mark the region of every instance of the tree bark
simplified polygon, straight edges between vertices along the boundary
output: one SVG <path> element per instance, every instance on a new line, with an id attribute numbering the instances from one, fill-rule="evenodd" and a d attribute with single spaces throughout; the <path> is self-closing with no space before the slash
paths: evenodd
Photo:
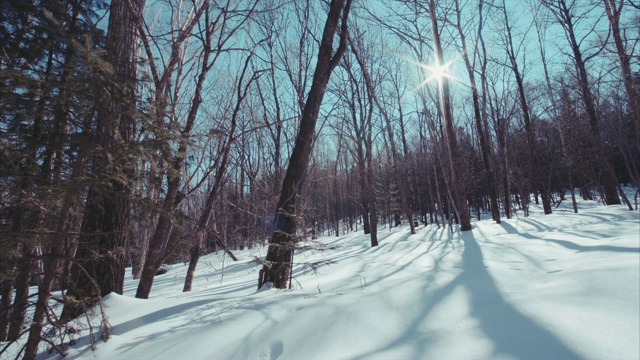
<path id="1" fill-rule="evenodd" d="M 460 161 L 461 157 L 454 125 L 451 106 L 449 83 L 447 78 L 443 77 L 439 82 L 439 92 L 441 104 L 441 109 L 445 124 L 445 138 L 448 151 L 448 160 L 452 201 L 462 231 L 467 231 L 471 230 L 471 224 L 469 211 L 466 202 L 466 191 L 460 177 Z M 437 21 L 436 4 L 434 0 L 429 0 L 429 15 L 431 20 L 436 66 L 441 66 L 444 64 L 443 51 L 440 38 L 438 22 Z"/>
<path id="2" fill-rule="evenodd" d="M 92 306 L 98 298 L 113 292 L 122 294 L 125 268 L 125 252 L 128 244 L 130 203 L 130 183 L 133 176 L 134 160 L 127 154 L 111 154 L 122 162 L 116 164 L 105 153 L 94 158 L 93 173 L 101 177 L 106 177 L 107 185 L 95 185 L 90 188 L 81 228 L 81 234 L 75 260 L 71 268 L 71 278 L 73 285 L 69 287 L 67 296 L 76 300 L 66 303 L 62 315 L 63 321 L 71 320 L 83 312 L 88 306 Z M 123 151 L 119 147 L 133 141 L 135 129 L 136 89 L 137 85 L 140 44 L 137 32 L 136 19 L 141 16 L 146 0 L 114 0 L 111 4 L 106 48 L 107 60 L 112 64 L 115 75 L 121 88 L 110 89 L 110 98 L 106 99 L 98 115 L 97 140 L 105 151 Z M 78 300 L 89 297 L 88 302 Z"/>
<path id="3" fill-rule="evenodd" d="M 12 308 L 11 307 L 13 296 L 13 286 L 10 280 L 4 280 L 0 282 L 0 342 L 7 341 L 7 339 Z"/>
<path id="4" fill-rule="evenodd" d="M 640 144 L 640 92 L 634 88 L 632 71 L 631 70 L 631 56 L 627 54 L 621 33 L 619 23 L 623 8 L 625 4 L 625 0 L 603 0 L 605 7 L 606 14 L 610 24 L 616 50 L 619 59 L 623 82 L 627 96 L 631 113 L 633 117 L 636 130 L 637 140 Z"/>
<path id="5" fill-rule="evenodd" d="M 347 22 L 352 0 L 332 0 L 330 6 L 319 49 L 317 61 L 312 84 L 304 106 L 298 133 L 284 179 L 275 217 L 275 229 L 271 239 L 266 258 L 266 262 L 260 273 L 258 284 L 258 289 L 267 283 L 272 283 L 277 288 L 282 289 L 286 288 L 290 278 L 295 241 L 296 229 L 297 204 L 312 149 L 315 132 L 315 127 L 321 105 L 331 73 L 338 64 L 346 49 L 347 35 Z M 339 20 L 341 19 L 340 44 L 336 52 L 332 57 L 332 44 Z"/>

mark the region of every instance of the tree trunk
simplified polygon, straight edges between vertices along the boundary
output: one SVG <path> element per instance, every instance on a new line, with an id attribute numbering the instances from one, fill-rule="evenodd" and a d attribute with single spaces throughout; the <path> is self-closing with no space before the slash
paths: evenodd
<path id="1" fill-rule="evenodd" d="M 13 296 L 13 286 L 10 280 L 5 280 L 0 282 L 0 342 L 8 341 L 7 340 L 12 308 L 11 307 Z"/>
<path id="2" fill-rule="evenodd" d="M 610 24 L 616 50 L 620 63 L 624 87 L 626 92 L 629 104 L 629 108 L 633 117 L 636 130 L 637 141 L 640 143 L 640 92 L 634 88 L 632 71 L 631 70 L 631 56 L 627 54 L 625 48 L 620 29 L 619 22 L 623 7 L 625 4 L 625 0 L 618 0 L 618 5 L 615 0 L 603 0 L 605 5 L 605 10 Z"/>
<path id="3" fill-rule="evenodd" d="M 260 272 L 258 288 L 270 282 L 277 288 L 285 289 L 290 278 L 296 231 L 297 204 L 312 149 L 315 132 L 315 127 L 320 108 L 331 73 L 339 62 L 346 49 L 347 35 L 347 20 L 352 0 L 332 0 L 324 28 L 311 88 L 304 106 L 298 133 L 284 179 L 275 217 L 275 229 L 271 239 L 266 258 L 266 264 Z M 342 21 L 340 35 L 340 46 L 332 57 L 332 44 L 340 18 Z"/>
<path id="4" fill-rule="evenodd" d="M 471 224 L 469 211 L 466 202 L 466 190 L 460 176 L 461 172 L 460 165 L 461 156 L 453 120 L 448 79 L 444 77 L 439 80 L 439 93 L 440 97 L 442 114 L 445 124 L 445 138 L 448 151 L 449 172 L 453 205 L 462 231 L 467 231 L 471 230 Z M 436 66 L 441 66 L 444 64 L 443 53 L 439 32 L 436 10 L 436 4 L 434 0 L 429 0 L 429 14 L 431 19 L 433 38 Z"/>
<path id="5" fill-rule="evenodd" d="M 363 228 L 364 234 L 371 234 L 371 227 L 369 217 L 370 212 L 369 205 L 368 189 L 369 187 L 367 179 L 367 169 L 365 156 L 362 148 L 361 139 L 358 139 L 357 150 L 357 155 L 358 175 L 360 195 L 360 204 L 362 213 L 363 223 Z"/>
<path id="6" fill-rule="evenodd" d="M 496 184 L 495 177 L 491 160 L 491 152 L 489 144 L 483 124 L 480 100 L 477 85 L 475 79 L 475 70 L 473 65 L 470 61 L 467 49 L 465 35 L 463 30 L 458 0 L 455 3 L 456 8 L 457 28 L 461 39 L 462 49 L 461 55 L 464 60 L 469 78 L 470 85 L 472 92 L 473 107 L 476 129 L 480 143 L 483 164 L 486 174 L 486 178 L 489 194 L 492 218 L 497 224 L 500 224 L 500 211 L 498 206 Z M 479 0 L 478 11 L 480 17 L 478 27 L 478 37 L 481 38 L 481 34 L 483 27 L 483 22 L 482 11 L 484 0 Z M 483 66 L 482 71 L 486 71 Z"/>
<path id="7" fill-rule="evenodd" d="M 69 240 L 67 236 L 71 221 L 68 221 L 72 215 L 72 210 L 76 207 L 79 198 L 80 190 L 76 187 L 70 187 L 65 195 L 56 225 L 55 234 L 51 242 L 50 259 L 45 263 L 46 267 L 41 285 L 39 287 L 32 322 L 29 331 L 29 336 L 25 347 L 24 360 L 31 360 L 35 359 L 41 339 L 41 334 L 47 312 L 49 297 L 56 279 L 59 275 L 60 263 L 65 257 L 65 249 Z M 76 181 L 84 171 L 87 150 L 82 146 L 78 152 L 78 156 L 69 179 L 70 182 Z"/>
<path id="8" fill-rule="evenodd" d="M 191 251 L 190 260 L 183 288 L 183 292 L 189 292 L 192 288 L 192 284 L 195 273 L 196 268 L 201 254 L 201 250 L 204 243 L 205 231 L 199 231 L 196 235 L 196 241 L 195 241 Z"/>
<path id="9" fill-rule="evenodd" d="M 385 127 L 390 145 L 396 182 L 400 193 L 401 206 L 404 213 L 410 226 L 410 230 L 411 234 L 415 234 L 415 228 L 412 219 L 412 214 L 408 204 L 407 187 L 407 180 L 403 170 L 403 164 L 398 153 L 391 125 L 391 120 L 385 108 L 379 101 L 374 88 L 373 83 L 363 57 L 362 49 L 357 48 L 355 44 L 350 40 L 351 48 L 360 66 L 363 73 L 368 93 L 373 102 L 377 107 L 385 121 Z"/>
<path id="10" fill-rule="evenodd" d="M 552 11 L 564 29 L 572 52 L 577 72 L 577 77 L 580 87 L 582 100 L 584 105 L 589 125 L 593 147 L 592 153 L 592 157 L 599 160 L 600 164 L 593 163 L 593 166 L 602 166 L 604 169 L 604 177 L 602 181 L 604 189 L 604 197 L 607 205 L 614 205 L 622 203 L 617 193 L 617 179 L 615 170 L 605 150 L 601 135 L 599 122 L 588 78 L 585 61 L 580 46 L 580 42 L 577 40 L 574 27 L 575 16 L 572 11 L 573 1 L 568 7 L 565 0 L 560 0 L 556 1 L 544 0 L 544 4 Z"/>
<path id="11" fill-rule="evenodd" d="M 539 191 L 542 196 L 544 212 L 546 214 L 552 214 L 552 209 L 548 197 L 548 191 L 547 187 L 543 185 L 540 162 L 541 155 L 537 145 L 535 131 L 531 122 L 529 106 L 524 87 L 524 79 L 517 62 L 512 36 L 511 27 L 507 13 L 505 0 L 503 0 L 503 8 L 506 31 L 506 51 L 511 64 L 511 69 L 515 78 L 522 112 L 529 156 L 528 172 L 529 174 L 529 181 L 526 188 L 522 189 L 523 198 L 528 198 L 529 190 Z M 528 204 L 525 208 L 528 216 Z"/>
<path id="12" fill-rule="evenodd" d="M 62 317 L 64 322 L 76 317 L 88 307 L 93 305 L 99 297 L 114 292 L 122 294 L 123 290 L 125 259 L 129 230 L 130 196 L 130 182 L 133 176 L 135 160 L 125 153 L 112 153 L 111 156 L 101 155 L 94 158 L 93 170 L 96 175 L 104 178 L 108 185 L 94 185 L 90 188 L 81 228 L 81 234 L 74 262 L 71 269 L 71 279 L 74 283 L 67 292 L 67 296 L 76 300 L 65 304 Z M 105 151 L 122 151 L 121 146 L 130 143 L 134 137 L 135 126 L 134 113 L 136 108 L 138 68 L 140 44 L 137 32 L 137 19 L 141 16 L 146 0 L 114 0 L 111 4 L 106 48 L 107 60 L 111 63 L 120 88 L 109 90 L 109 97 L 101 107 L 98 117 L 97 140 Z M 116 164 L 108 158 L 112 156 L 121 163 Z M 90 297 L 87 303 L 78 300 Z"/>
<path id="13" fill-rule="evenodd" d="M 199 109 L 203 101 L 202 95 L 202 88 L 208 72 L 212 66 L 208 59 L 212 51 L 212 32 L 209 17 L 209 7 L 206 2 L 200 4 L 192 18 L 184 25 L 178 37 L 172 42 L 170 59 L 161 79 L 156 78 L 156 102 L 158 121 L 163 121 L 166 104 L 166 98 L 164 92 L 168 87 L 180 58 L 180 47 L 189 37 L 193 29 L 199 22 L 203 14 L 205 14 L 205 36 L 203 42 L 201 67 L 184 126 L 179 133 L 180 138 L 177 151 L 173 150 L 169 139 L 163 139 L 163 156 L 167 162 L 172 164 L 167 172 L 167 188 L 165 197 L 163 201 L 155 231 L 150 241 L 135 297 L 144 299 L 148 298 L 153 284 L 154 278 L 164 259 L 166 250 L 173 228 L 173 217 L 177 208 L 185 197 L 180 191 L 182 178 L 182 174 L 190 144 L 189 137 L 194 126 Z M 216 45 L 222 47 L 223 40 Z"/>
<path id="14" fill-rule="evenodd" d="M 367 150 L 366 154 L 367 166 L 367 190 L 369 210 L 370 236 L 370 243 L 372 247 L 378 246 L 377 232 L 378 226 L 378 218 L 376 202 L 375 183 L 375 178 L 372 163 L 372 137 L 371 120 L 369 116 L 368 126 L 369 126 L 367 138 Z"/>
<path id="15" fill-rule="evenodd" d="M 247 83 L 243 89 L 241 86 L 252 57 L 248 56 L 246 60 L 239 80 L 237 97 L 235 107 L 231 119 L 231 123 L 226 142 L 219 157 L 220 161 L 216 173 L 213 184 L 209 193 L 202 213 L 199 220 L 198 227 L 196 231 L 196 240 L 192 248 L 190 261 L 188 271 L 183 288 L 183 292 L 190 291 L 196 267 L 200 257 L 200 253 L 204 243 L 205 233 L 207 229 L 214 205 L 222 186 L 223 178 L 226 173 L 230 150 L 235 138 L 235 132 L 237 125 L 237 119 L 240 112 L 241 105 L 247 94 L 250 85 L 256 79 L 255 74 Z M 234 261 L 238 261 L 235 257 L 225 245 L 220 242 L 219 243 Z M 205 82 L 203 77 L 199 87 Z"/>
<path id="16" fill-rule="evenodd" d="M 24 244 L 21 253 L 22 251 L 22 257 L 18 260 L 17 273 L 15 281 L 15 296 L 10 319 L 10 324 L 7 338 L 10 342 L 19 339 L 22 334 L 27 312 L 29 292 L 29 276 L 32 266 L 31 252 Z"/>

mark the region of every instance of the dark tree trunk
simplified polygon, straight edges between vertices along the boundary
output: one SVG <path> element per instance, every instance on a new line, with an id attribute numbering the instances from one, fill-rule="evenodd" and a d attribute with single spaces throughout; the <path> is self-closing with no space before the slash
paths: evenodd
<path id="1" fill-rule="evenodd" d="M 46 267 L 41 285 L 39 287 L 31 326 L 29 330 L 29 336 L 25 348 L 24 359 L 29 360 L 35 359 L 41 338 L 41 334 L 46 316 L 50 295 L 56 279 L 59 275 L 60 265 L 65 256 L 65 251 L 69 240 L 67 236 L 71 222 L 69 220 L 73 210 L 76 206 L 79 198 L 80 190 L 76 187 L 70 187 L 65 195 L 63 203 L 57 221 L 55 234 L 51 242 L 50 258 L 45 264 Z M 87 155 L 87 149 L 82 146 L 78 152 L 78 156 L 72 170 L 69 180 L 71 182 L 76 181 L 84 171 L 85 163 Z"/>
<path id="2" fill-rule="evenodd" d="M 71 268 L 71 285 L 67 293 L 68 297 L 77 300 L 66 303 L 62 315 L 63 322 L 76 317 L 97 301 L 99 297 L 114 292 L 122 294 L 123 290 L 125 259 L 129 230 L 130 194 L 130 182 L 133 176 L 134 161 L 127 153 L 112 153 L 110 157 L 104 153 L 94 158 L 93 171 L 95 175 L 107 181 L 108 185 L 95 185 L 90 188 L 81 228 L 81 234 L 75 260 Z M 137 33 L 136 21 L 141 15 L 146 0 L 135 0 L 131 1 L 115 0 L 111 4 L 106 48 L 107 60 L 112 64 L 119 88 L 111 89 L 109 97 L 102 106 L 98 115 L 97 141 L 105 151 L 122 151 L 121 146 L 129 143 L 134 139 L 135 123 L 134 119 L 139 53 L 139 37 Z M 108 159 L 112 156 L 118 159 L 118 164 Z M 89 298 L 88 302 L 79 300 Z"/>
<path id="3" fill-rule="evenodd" d="M 197 264 L 201 255 L 201 251 L 204 243 L 205 231 L 201 231 L 196 234 L 196 239 L 193 246 L 191 250 L 190 260 L 187 273 L 184 284 L 183 288 L 183 292 L 191 291 L 192 287 L 192 282 L 194 277 Z"/>
<path id="4" fill-rule="evenodd" d="M 22 257 L 18 260 L 17 273 L 15 280 L 15 296 L 12 308 L 7 339 L 10 341 L 17 340 L 22 334 L 27 312 L 29 292 L 29 275 L 31 271 L 32 265 L 31 253 L 26 245 L 21 249 Z"/>
<path id="5" fill-rule="evenodd" d="M 371 227 L 369 217 L 370 211 L 369 206 L 369 202 L 368 189 L 369 187 L 367 179 L 367 173 L 365 156 L 364 156 L 362 148 L 361 140 L 358 140 L 357 150 L 358 178 L 359 182 L 360 200 L 360 205 L 362 213 L 363 223 L 363 228 L 364 234 L 371 234 Z"/>
<path id="6" fill-rule="evenodd" d="M 13 298 L 13 287 L 12 282 L 8 280 L 5 280 L 0 283 L 0 342 L 7 341 L 9 326 L 11 315 L 11 306 Z"/>
<path id="7" fill-rule="evenodd" d="M 312 84 L 305 104 L 299 126 L 299 130 L 284 179 L 274 221 L 275 229 L 271 239 L 266 258 L 266 264 L 260 272 L 258 288 L 271 281 L 276 288 L 285 289 L 290 279 L 296 231 L 297 204 L 312 149 L 315 132 L 315 127 L 320 108 L 331 73 L 339 62 L 346 49 L 348 16 L 352 0 L 332 0 L 324 28 Z M 332 56 L 332 44 L 340 20 L 342 20 L 340 35 L 340 44 L 336 53 Z"/>
<path id="8" fill-rule="evenodd" d="M 149 247 L 137 289 L 135 298 L 148 298 L 153 284 L 154 277 L 157 271 L 162 264 L 162 260 L 173 228 L 173 214 L 175 197 L 169 196 L 172 194 L 167 194 L 158 221 L 154 234 L 150 242 Z M 177 186 L 175 190 L 177 193 Z"/>
<path id="9" fill-rule="evenodd" d="M 368 124 L 367 147 L 366 159 L 367 161 L 367 188 L 369 211 L 370 235 L 370 243 L 372 247 L 378 246 L 377 232 L 378 226 L 378 218 L 376 202 L 375 183 L 375 178 L 372 163 L 372 137 L 371 120 L 369 116 Z"/>
<path id="10" fill-rule="evenodd" d="M 631 61 L 632 57 L 626 53 L 623 37 L 619 23 L 623 8 L 625 4 L 626 0 L 604 0 L 607 17 L 611 26 L 611 32 L 613 37 L 616 50 L 620 63 L 624 87 L 626 92 L 629 104 L 629 108 L 633 117 L 636 130 L 636 138 L 640 145 L 640 91 L 634 87 L 633 80 L 633 75 L 631 69 Z"/>

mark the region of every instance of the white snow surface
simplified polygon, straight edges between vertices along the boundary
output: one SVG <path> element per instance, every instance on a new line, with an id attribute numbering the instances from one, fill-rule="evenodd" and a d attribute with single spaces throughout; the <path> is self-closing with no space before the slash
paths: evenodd
<path id="1" fill-rule="evenodd" d="M 201 258 L 191 292 L 182 293 L 187 264 L 172 265 L 167 273 L 156 277 L 149 300 L 134 299 L 137 281 L 127 276 L 124 295 L 109 294 L 103 301 L 113 331 L 107 343 L 96 339 L 95 350 L 91 350 L 85 319 L 75 326 L 84 329 L 68 351 L 67 359 L 620 359 L 640 359 L 640 214 L 623 206 L 603 206 L 595 202 L 579 201 L 579 214 L 573 214 L 569 197 L 550 215 L 543 215 L 538 206 L 532 206 L 530 218 L 516 217 L 496 225 L 491 219 L 474 222 L 472 231 L 450 233 L 449 229 L 421 225 L 413 236 L 407 227 L 379 230 L 380 247 L 370 248 L 369 236 L 360 232 L 305 243 L 308 249 L 296 251 L 292 290 L 256 290 L 259 266 L 253 257 L 265 257 L 266 246 L 234 252 L 240 261 L 233 262 L 221 252 Z M 42 351 L 41 359 L 59 357 Z"/>

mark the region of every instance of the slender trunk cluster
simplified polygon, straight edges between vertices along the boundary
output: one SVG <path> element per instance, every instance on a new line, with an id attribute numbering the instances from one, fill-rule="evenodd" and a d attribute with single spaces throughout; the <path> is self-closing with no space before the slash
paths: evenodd
<path id="1" fill-rule="evenodd" d="M 448 77 L 442 77 L 439 81 L 439 91 L 441 111 L 444 122 L 444 131 L 448 157 L 448 170 L 449 196 L 452 202 L 460 227 L 461 231 L 466 231 L 471 230 L 471 224 L 469 210 L 467 205 L 466 192 L 461 175 L 461 157 L 458 145 L 457 134 L 454 124 L 451 106 L 451 98 Z M 434 52 L 435 52 L 435 66 L 442 66 L 445 64 L 441 40 L 435 1 L 429 0 L 429 12 L 432 28 Z"/>

